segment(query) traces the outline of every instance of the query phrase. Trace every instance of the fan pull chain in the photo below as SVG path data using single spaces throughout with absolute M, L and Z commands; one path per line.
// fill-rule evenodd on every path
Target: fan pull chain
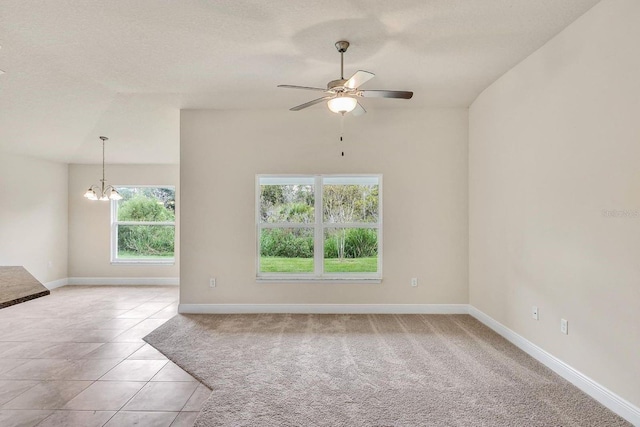
M 345 114 L 343 113 L 341 114 L 340 125 L 340 142 L 343 142 L 344 128 L 344 118 Z M 341 154 L 342 157 L 344 157 L 344 151 L 342 151 Z

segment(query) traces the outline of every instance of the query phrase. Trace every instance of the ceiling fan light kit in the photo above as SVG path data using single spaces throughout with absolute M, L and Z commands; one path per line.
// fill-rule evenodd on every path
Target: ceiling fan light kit
M 328 100 L 327 105 L 330 110 L 335 113 L 343 114 L 348 113 L 354 110 L 358 103 L 356 99 L 348 96 L 339 96 Z
M 87 191 L 84 193 L 84 197 L 90 200 L 99 200 L 103 201 L 114 200 L 121 200 L 122 196 L 118 192 L 112 185 L 106 185 L 105 172 L 105 143 L 109 138 L 101 135 L 99 138 L 102 142 L 102 178 L 100 181 L 100 185 L 95 184 L 89 187 Z
M 322 97 L 294 107 L 289 110 L 294 111 L 299 111 L 322 102 L 327 101 L 327 105 L 330 110 L 335 113 L 342 114 L 351 113 L 356 116 L 366 113 L 366 111 L 358 101 L 357 97 L 397 98 L 395 99 L 411 99 L 414 92 L 406 91 L 368 90 L 361 90 L 360 86 L 375 76 L 373 73 L 361 70 L 357 71 L 348 79 L 344 79 L 344 54 L 350 45 L 348 41 L 339 41 L 334 44 L 341 56 L 341 78 L 329 82 L 326 89 L 314 87 L 299 86 L 291 85 L 280 85 L 277 87 L 324 92 L 326 95 Z

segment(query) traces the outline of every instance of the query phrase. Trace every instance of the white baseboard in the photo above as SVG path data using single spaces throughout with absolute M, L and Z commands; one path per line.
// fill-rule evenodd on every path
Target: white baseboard
M 53 281 L 44 283 L 43 284 L 47 289 L 51 290 L 64 286 L 68 284 L 69 280 L 68 278 L 65 278 Z
M 179 277 L 72 277 L 68 279 L 68 285 L 175 285 L 179 285 Z
M 179 304 L 178 313 L 201 314 L 228 314 L 251 313 L 285 313 L 308 314 L 468 314 L 468 304 L 463 304 Z
M 636 426 L 640 426 L 640 409 L 611 391 L 544 350 L 469 304 L 469 314 L 502 336 L 522 350 L 543 364 L 593 398 L 617 414 Z

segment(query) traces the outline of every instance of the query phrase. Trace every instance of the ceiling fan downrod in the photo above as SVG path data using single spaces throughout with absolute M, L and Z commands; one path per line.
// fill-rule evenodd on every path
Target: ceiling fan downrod
M 347 50 L 349 46 L 350 45 L 348 41 L 339 41 L 335 43 L 335 46 L 340 53 L 341 55 L 341 64 L 340 75 L 342 80 L 344 80 L 344 54 Z

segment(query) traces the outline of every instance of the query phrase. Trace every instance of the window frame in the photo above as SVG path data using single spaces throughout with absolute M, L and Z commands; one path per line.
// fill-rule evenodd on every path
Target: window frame
M 146 221 L 117 221 L 118 207 L 118 200 L 110 200 L 111 219 L 110 242 L 110 263 L 120 265 L 175 265 L 176 221 Z M 170 258 L 160 259 L 156 258 L 140 259 L 126 259 L 118 258 L 118 225 L 131 226 L 141 225 L 146 226 L 172 226 L 174 229 L 174 256 Z M 175 185 L 128 185 L 122 184 L 113 186 L 117 189 L 122 188 L 166 188 L 174 190 L 174 197 L 177 198 Z
M 315 282 L 330 283 L 382 283 L 383 249 L 383 174 L 257 174 L 255 181 L 255 224 L 256 260 L 255 265 L 257 282 L 282 282 L 305 283 Z M 332 223 L 325 223 L 323 212 L 323 182 L 324 178 L 376 178 L 378 187 L 378 222 Z M 281 223 L 262 223 L 260 216 L 260 182 L 262 178 L 313 179 L 314 193 L 314 221 L 310 223 L 285 222 Z M 260 243 L 261 229 L 290 228 L 312 229 L 314 236 L 314 256 L 313 260 L 314 271 L 309 273 L 260 272 Z M 377 230 L 378 251 L 376 272 L 348 272 L 328 273 L 324 272 L 324 238 L 326 230 L 338 228 L 364 228 Z

